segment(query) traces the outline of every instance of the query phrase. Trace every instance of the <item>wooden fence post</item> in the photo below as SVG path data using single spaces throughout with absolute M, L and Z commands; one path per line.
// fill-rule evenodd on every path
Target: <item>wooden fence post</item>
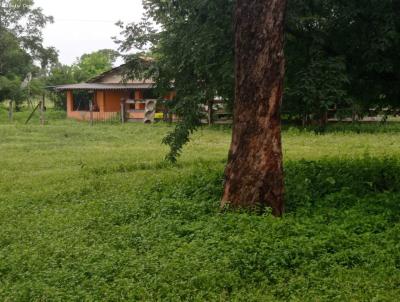
M 93 102 L 91 99 L 89 104 L 90 116 L 90 124 L 92 127 L 94 122 L 93 119 Z
M 124 124 L 125 122 L 125 99 L 121 98 L 120 106 L 121 110 L 121 123 Z
M 40 103 L 40 124 L 43 126 L 45 123 L 45 109 L 46 111 L 45 104 L 45 94 L 43 94 L 43 97 L 41 102 Z
M 13 120 L 13 103 L 12 99 L 9 103 L 9 110 L 8 114 L 10 122 L 14 121 Z

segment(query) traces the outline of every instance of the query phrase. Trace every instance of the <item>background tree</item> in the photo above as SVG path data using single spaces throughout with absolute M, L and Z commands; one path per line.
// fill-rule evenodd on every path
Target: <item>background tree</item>
M 20 44 L 20 46 L 30 54 L 33 60 L 40 60 L 40 59 L 44 52 L 49 51 L 43 45 L 42 29 L 49 23 L 53 23 L 53 17 L 44 15 L 42 9 L 38 7 L 35 7 L 33 0 L 0 0 L 0 28 L 3 32 L 5 31 L 13 35 L 17 39 Z
M 118 52 L 111 49 L 105 49 L 97 51 L 91 53 L 82 55 L 73 66 L 74 71 L 74 76 L 77 82 L 83 82 L 88 80 L 108 70 L 112 69 L 114 63 L 119 56 Z
M 78 83 L 77 82 L 74 75 L 73 67 L 68 65 L 64 65 L 59 63 L 51 68 L 48 75 L 47 74 L 45 85 L 48 87 L 52 87 L 57 85 Z M 63 110 L 66 110 L 66 101 L 65 103 L 66 96 L 66 92 L 50 92 L 49 96 L 51 100 L 54 104 L 55 108 Z
M 21 84 L 29 73 L 36 77 L 42 77 L 46 75 L 46 69 L 55 64 L 58 60 L 58 52 L 53 48 L 45 48 L 43 45 L 42 30 L 48 23 L 53 21 L 52 17 L 45 16 L 40 8 L 34 7 L 34 1 L 30 0 L 0 0 L 0 102 L 6 99 L 12 99 L 16 101 L 22 101 L 26 96 L 26 92 L 22 91 Z
M 286 85 L 285 108 L 290 112 L 292 116 L 296 116 L 302 120 L 302 125 L 305 126 L 311 121 L 318 121 L 321 131 L 326 127 L 328 116 L 328 110 L 341 105 L 345 108 L 352 103 L 348 100 L 347 90 L 347 86 L 349 82 L 346 72 L 346 66 L 342 58 L 328 58 L 316 56 L 302 69 L 297 71 L 293 78 L 287 79 L 286 83 L 293 79 L 293 81 Z
M 307 72 L 317 63 L 329 62 L 332 71 L 329 78 L 325 75 L 325 87 L 329 85 L 332 91 L 337 88 L 337 95 L 334 101 L 335 105 L 343 105 L 344 100 L 350 106 L 359 110 L 361 114 L 372 107 L 400 107 L 399 81 L 400 31 L 399 19 L 400 5 L 398 1 L 384 0 L 380 1 L 374 0 L 343 1 L 327 0 L 310 1 L 298 0 L 289 1 L 288 15 L 286 26 L 287 35 L 286 46 L 286 53 L 288 58 L 286 87 L 288 91 L 298 90 L 298 83 L 299 75 L 307 77 L 310 82 L 317 82 L 318 74 Z M 295 98 L 293 93 L 288 93 L 284 100 L 285 110 L 295 115 L 299 113 L 298 108 L 303 106 L 304 97 L 298 94 Z M 338 82 L 337 77 L 348 80 L 348 85 L 343 85 L 343 79 Z M 316 116 L 315 112 L 310 112 Z
M 21 87 L 21 81 L 19 77 L 9 75 L 8 77 L 0 76 L 0 102 L 6 100 L 12 100 L 16 102 L 17 106 L 16 110 L 20 109 L 18 105 L 26 98 L 26 91 L 24 91 Z

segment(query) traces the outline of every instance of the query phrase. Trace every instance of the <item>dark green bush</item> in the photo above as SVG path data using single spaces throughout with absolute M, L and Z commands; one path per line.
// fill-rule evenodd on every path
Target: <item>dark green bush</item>
M 399 192 L 400 188 L 400 161 L 396 158 L 377 159 L 369 157 L 361 159 L 346 159 L 342 160 L 334 159 L 328 159 L 316 161 L 310 161 L 288 162 L 285 169 L 288 210 L 292 211 L 299 207 L 302 208 L 310 206 L 319 206 L 337 208 L 348 205 L 348 203 L 352 203 L 353 197 L 362 197 L 369 194 L 389 192 Z M 341 198 L 331 201 L 331 204 L 321 204 L 321 200 L 327 195 L 341 192 L 343 193 Z

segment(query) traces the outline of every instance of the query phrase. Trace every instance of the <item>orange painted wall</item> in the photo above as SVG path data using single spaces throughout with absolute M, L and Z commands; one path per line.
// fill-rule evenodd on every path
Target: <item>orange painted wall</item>
M 99 108 L 100 113 L 101 112 L 104 112 L 105 106 L 105 92 L 103 91 L 97 91 L 96 94 L 96 101 Z
M 114 112 L 116 113 L 120 111 L 120 102 L 121 98 L 127 98 L 128 93 L 123 91 L 96 91 L 96 101 L 99 108 L 99 113 L 106 112 Z M 73 95 L 72 91 L 67 91 L 66 95 L 67 97 L 67 117 L 82 120 L 88 120 L 90 117 L 89 112 L 83 111 L 73 111 Z M 94 113 L 94 118 L 96 118 L 96 113 Z
M 86 111 L 73 111 L 73 92 L 68 90 L 66 94 L 67 98 L 67 117 L 70 118 L 83 121 L 86 121 L 90 120 L 90 112 Z M 107 115 L 101 115 L 100 113 L 104 112 L 105 102 L 104 96 L 104 92 L 100 91 L 99 91 L 97 92 L 96 93 L 96 100 L 97 104 L 99 107 L 99 112 L 93 112 L 93 118 L 96 120 L 111 118 L 113 116 Z
M 67 112 L 68 114 L 72 112 L 73 110 L 73 96 L 72 91 L 68 91 L 66 92 L 67 102 Z
M 68 118 L 69 118 L 81 121 L 90 121 L 90 112 L 86 111 L 74 111 L 69 114 L 68 113 Z M 118 116 L 118 112 L 103 113 L 105 112 L 93 112 L 93 120 L 98 120 L 98 121 L 114 119 Z
M 145 112 L 131 112 L 129 113 L 128 114 L 128 118 L 133 119 L 144 119 L 145 115 Z
M 143 95 L 142 91 L 138 90 L 136 90 L 135 93 L 135 100 L 139 100 L 143 99 Z
M 67 91 L 66 95 L 67 97 L 67 117 L 79 120 L 88 120 L 90 119 L 89 112 L 77 111 L 73 111 L 73 95 L 72 91 Z
M 105 94 L 105 102 L 104 111 L 107 112 L 119 112 L 121 107 L 121 98 L 125 98 L 125 100 L 128 96 L 128 93 L 123 91 L 106 91 Z
M 99 113 L 93 112 L 93 119 L 105 119 L 106 115 L 101 115 L 101 113 L 113 113 L 117 114 L 120 110 L 120 104 L 121 98 L 129 99 L 129 92 L 125 91 L 96 91 L 96 101 L 99 109 Z M 90 112 L 82 111 L 73 111 L 73 95 L 72 91 L 67 91 L 66 95 L 67 97 L 67 117 L 79 120 L 90 120 Z M 130 113 L 130 118 L 140 119 L 144 117 L 144 112 L 137 112 L 133 113 Z M 135 99 L 142 99 L 143 97 L 142 91 L 136 89 L 135 94 Z M 164 98 L 171 100 L 175 97 L 175 93 L 171 92 L 170 94 Z M 143 110 L 145 105 L 137 103 L 135 107 L 137 106 L 136 110 Z

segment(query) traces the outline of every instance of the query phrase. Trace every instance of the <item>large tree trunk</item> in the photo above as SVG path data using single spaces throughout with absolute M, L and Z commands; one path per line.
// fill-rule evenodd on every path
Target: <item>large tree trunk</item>
M 225 173 L 225 185 L 222 206 L 230 205 L 237 208 L 244 207 L 248 208 L 268 206 L 272 208 L 274 216 L 282 216 L 284 209 L 284 183 L 282 157 L 280 108 L 282 100 L 284 73 L 284 56 L 283 52 L 284 38 L 284 19 L 286 7 L 286 0 L 237 0 L 236 15 L 236 82 L 234 116 L 233 137 L 228 162 Z

